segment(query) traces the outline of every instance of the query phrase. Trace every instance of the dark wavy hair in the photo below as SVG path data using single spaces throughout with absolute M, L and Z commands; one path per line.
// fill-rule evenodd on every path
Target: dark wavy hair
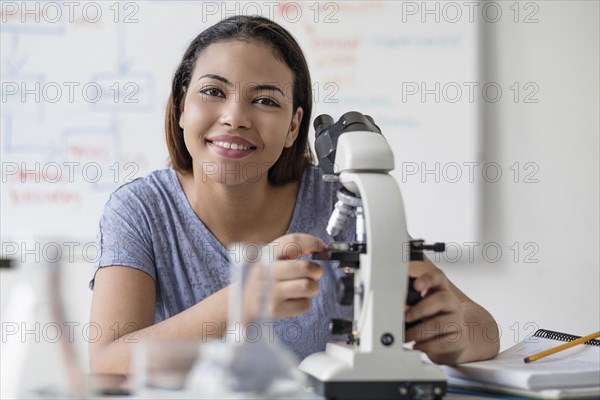
M 312 105 L 312 93 L 310 73 L 303 53 L 297 42 L 287 30 L 271 20 L 257 16 L 234 16 L 223 20 L 200 33 L 189 45 L 174 75 L 166 110 L 165 123 L 166 139 L 172 167 L 179 172 L 192 172 L 192 158 L 185 145 L 182 129 L 179 125 L 182 101 L 185 95 L 184 87 L 188 87 L 198 58 L 202 51 L 212 44 L 236 39 L 253 41 L 265 44 L 273 50 L 275 56 L 286 64 L 293 73 L 293 109 L 295 113 L 298 107 L 302 107 L 303 115 L 296 140 L 290 148 L 284 148 L 279 158 L 269 170 L 268 174 L 269 182 L 274 185 L 281 185 L 300 179 L 305 168 L 314 161 L 308 142 L 308 135 Z

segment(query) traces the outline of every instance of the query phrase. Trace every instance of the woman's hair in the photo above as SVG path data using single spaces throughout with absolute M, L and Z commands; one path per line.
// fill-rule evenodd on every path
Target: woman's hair
M 182 129 L 179 125 L 182 101 L 185 95 L 184 87 L 189 87 L 193 72 L 200 53 L 210 45 L 219 42 L 239 39 L 253 41 L 265 44 L 273 50 L 275 56 L 286 64 L 293 73 L 293 112 L 302 106 L 303 112 L 298 135 L 293 145 L 289 148 L 284 148 L 279 158 L 269 170 L 268 177 L 272 185 L 283 185 L 288 182 L 300 179 L 305 168 L 314 162 L 308 142 L 308 135 L 312 105 L 312 92 L 310 74 L 303 52 L 291 34 L 280 25 L 268 19 L 257 16 L 234 16 L 221 21 L 203 31 L 190 43 L 174 76 L 166 110 L 165 124 L 167 145 L 173 168 L 179 171 L 192 172 L 192 158 L 185 145 Z

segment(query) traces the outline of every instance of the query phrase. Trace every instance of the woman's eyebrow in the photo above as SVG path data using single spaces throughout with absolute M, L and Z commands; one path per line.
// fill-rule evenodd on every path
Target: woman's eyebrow
M 285 96 L 285 94 L 278 86 L 270 84 L 263 84 L 261 85 L 256 85 L 252 87 L 252 90 L 255 91 L 260 91 L 264 90 L 269 91 L 277 91 L 281 93 L 281 95 Z
M 223 82 L 226 86 L 230 87 L 234 84 L 227 79 L 219 75 L 213 74 L 206 74 L 199 77 L 198 80 L 200 80 L 204 78 L 207 78 L 217 80 Z

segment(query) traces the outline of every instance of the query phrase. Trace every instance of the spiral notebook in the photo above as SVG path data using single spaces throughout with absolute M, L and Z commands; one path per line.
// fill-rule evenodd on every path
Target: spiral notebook
M 449 384 L 461 387 L 467 387 L 519 394 L 542 398 L 595 397 L 600 396 L 600 340 L 591 340 L 585 343 L 554 354 L 528 364 L 522 362 L 525 357 L 579 338 L 578 336 L 543 329 L 539 329 L 535 333 L 516 345 L 502 352 L 492 360 L 467 363 L 452 367 L 444 367 L 449 378 Z

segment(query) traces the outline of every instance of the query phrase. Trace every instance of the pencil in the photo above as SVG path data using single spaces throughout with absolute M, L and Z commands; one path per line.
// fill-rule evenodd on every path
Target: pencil
M 535 354 L 524 358 L 524 363 L 530 363 L 542 358 L 561 351 L 572 347 L 586 342 L 595 338 L 600 337 L 600 331 L 593 333 L 572 341 L 563 344 L 549 349 Z

